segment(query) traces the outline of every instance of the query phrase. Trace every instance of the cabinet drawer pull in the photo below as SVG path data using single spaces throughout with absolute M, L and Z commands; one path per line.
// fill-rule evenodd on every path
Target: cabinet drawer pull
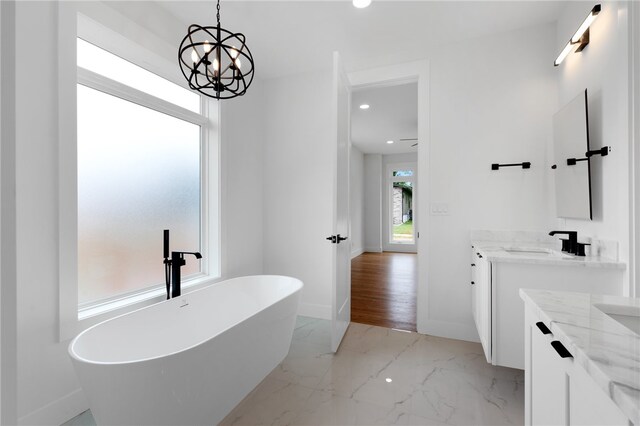
M 471 281 L 471 285 L 474 285 L 476 283 L 473 281 Z
M 471 263 L 471 266 L 474 267 L 477 265 L 475 263 Z
M 551 334 L 551 332 L 546 326 L 543 322 L 537 322 L 536 325 L 543 334 Z
M 476 253 L 479 258 L 483 258 L 483 257 L 480 253 Z
M 561 358 L 572 358 L 572 354 L 568 351 L 560 341 L 552 341 L 551 344 Z

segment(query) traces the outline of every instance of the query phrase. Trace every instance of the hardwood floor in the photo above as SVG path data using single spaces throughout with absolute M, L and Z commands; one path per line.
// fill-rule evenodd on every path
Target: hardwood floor
M 353 322 L 412 331 L 416 331 L 416 300 L 417 278 L 417 255 L 413 253 L 400 253 L 385 252 L 381 253 L 365 253 L 351 260 L 351 318 Z

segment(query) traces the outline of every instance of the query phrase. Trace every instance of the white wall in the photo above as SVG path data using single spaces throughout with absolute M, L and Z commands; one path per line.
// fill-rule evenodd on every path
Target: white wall
M 416 252 L 417 244 L 396 244 L 390 243 L 390 229 L 389 181 L 387 171 L 388 166 L 392 164 L 403 163 L 414 163 L 415 171 L 415 177 L 418 178 L 417 161 L 417 153 L 404 153 L 406 154 L 383 155 L 382 160 L 382 175 L 380 179 L 381 184 L 382 204 L 382 215 L 380 225 L 380 232 L 382 236 L 382 245 L 384 251 L 401 251 Z M 415 193 L 417 201 L 417 190 Z
M 265 200 L 264 213 L 264 264 L 266 273 L 288 275 L 301 279 L 304 283 L 299 314 L 329 319 L 331 311 L 331 276 L 332 246 L 325 238 L 332 234 L 334 197 L 332 184 L 334 177 L 331 165 L 335 151 L 331 129 L 332 120 L 330 115 L 332 94 L 331 69 L 265 81 L 265 129 L 264 172 L 263 187 Z M 327 57 L 327 65 L 331 65 L 331 58 Z
M 66 351 L 68 342 L 58 343 L 58 264 L 57 141 L 57 51 L 56 30 L 57 10 L 56 3 L 17 3 L 16 8 L 16 52 L 27 52 L 35 43 L 40 46 L 38 55 L 16 54 L 16 129 L 17 265 L 18 301 L 18 416 L 21 423 L 43 424 L 50 413 L 54 415 L 48 419 L 52 424 L 75 414 L 85 404 Z M 61 399 L 65 400 L 54 414 L 48 405 Z M 32 125 L 36 118 L 38 125 Z
M 222 173 L 223 198 L 221 203 L 223 210 L 222 225 L 222 237 L 226 248 L 223 252 L 223 272 L 225 277 L 259 274 L 263 273 L 263 223 L 264 209 L 262 181 L 264 165 L 264 140 L 263 81 L 255 80 L 245 95 L 235 99 L 222 102 L 221 107 Z
M 33 52 L 33 46 L 38 46 L 38 55 L 20 54 L 16 56 L 16 148 L 17 248 L 18 316 L 18 416 L 21 424 L 59 424 L 88 407 L 76 379 L 67 352 L 68 341 L 58 342 L 58 259 L 65 254 L 58 252 L 57 123 L 57 65 L 58 51 L 56 30 L 57 22 L 57 4 L 53 2 L 19 2 L 16 6 L 16 52 Z M 227 192 L 223 213 L 223 228 L 232 231 L 232 238 L 222 248 L 227 268 L 223 273 L 230 276 L 262 272 L 261 163 L 262 142 L 261 133 L 261 91 L 256 81 L 255 91 L 222 111 L 223 144 L 222 155 L 227 185 L 233 189 Z M 111 12 L 96 14 L 93 18 L 108 25 L 115 16 Z M 116 29 L 133 35 L 135 24 Z M 147 3 L 147 13 L 152 14 L 154 9 Z M 168 60 L 175 61 L 173 49 Z M 243 115 L 238 117 L 240 107 Z M 150 46 L 149 38 L 144 42 Z
M 354 146 L 351 146 L 350 159 L 350 227 L 351 253 L 352 258 L 361 254 L 364 250 L 364 154 Z
M 619 245 L 619 256 L 621 261 L 629 263 L 630 230 L 629 175 L 629 151 L 628 112 L 630 94 L 628 68 L 628 4 L 621 2 L 602 2 L 602 10 L 590 28 L 590 44 L 580 54 L 570 54 L 557 69 L 558 91 L 558 109 L 587 88 L 588 94 L 589 125 L 591 150 L 606 146 L 611 146 L 611 151 L 607 157 L 593 157 L 591 161 L 591 175 L 593 220 L 557 219 L 558 226 L 562 229 L 577 230 L 580 236 L 617 241 Z M 559 18 L 557 26 L 556 51 L 560 50 L 586 17 L 593 4 L 581 2 L 568 2 Z M 625 274 L 625 292 L 629 292 L 628 270 Z
M 551 217 L 550 163 L 547 145 L 551 137 L 551 117 L 557 106 L 556 71 L 552 64 L 556 53 L 555 25 L 550 24 L 476 39 L 440 48 L 426 55 L 430 62 L 430 148 L 426 155 L 428 159 L 428 170 L 421 170 L 421 183 L 427 183 L 431 203 L 447 203 L 450 211 L 448 216 L 430 216 L 430 207 L 422 204 L 418 214 L 421 225 L 421 238 L 427 238 L 428 249 L 419 253 L 421 272 L 426 266 L 428 315 L 427 333 L 462 339 L 477 339 L 470 308 L 470 246 L 469 233 L 470 229 L 549 230 L 555 222 Z M 491 163 L 516 162 L 531 161 L 531 170 L 512 168 L 490 171 Z
M 382 155 L 378 154 L 364 154 L 364 161 L 364 250 L 368 252 L 382 252 L 382 235 L 381 231 L 382 211 Z

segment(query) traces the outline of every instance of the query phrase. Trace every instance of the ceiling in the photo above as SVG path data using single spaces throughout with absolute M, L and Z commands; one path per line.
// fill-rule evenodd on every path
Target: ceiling
M 362 89 L 354 92 L 352 96 L 351 125 L 351 136 L 353 145 L 364 153 L 391 154 L 417 152 L 417 147 L 411 147 L 418 141 L 399 141 L 404 138 L 415 138 L 417 134 L 417 83 Z M 364 110 L 359 108 L 363 104 L 368 104 L 371 108 Z M 388 144 L 387 140 L 393 140 L 394 144 Z
M 555 1 L 392 1 L 373 0 L 372 6 L 365 9 L 354 9 L 350 0 L 332 1 L 245 1 L 223 0 L 221 4 L 221 22 L 223 27 L 246 35 L 248 45 L 255 57 L 257 78 L 269 78 L 288 75 L 331 66 L 331 53 L 339 50 L 348 71 L 356 70 L 425 58 L 433 47 L 482 36 L 555 21 L 564 3 Z M 215 25 L 215 1 L 158 1 L 162 8 L 182 21 L 184 29 L 178 33 L 172 28 L 163 28 L 167 38 L 178 45 L 187 26 L 192 23 Z

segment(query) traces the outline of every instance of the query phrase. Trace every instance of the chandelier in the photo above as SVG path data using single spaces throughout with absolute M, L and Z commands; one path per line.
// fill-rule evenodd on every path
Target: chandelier
M 244 95 L 253 80 L 254 74 L 254 63 L 253 58 L 245 42 L 245 36 L 241 33 L 233 33 L 221 27 L 220 22 L 220 0 L 217 0 L 217 25 L 213 27 L 193 24 L 189 26 L 188 33 L 181 42 L 178 57 L 181 70 L 191 89 L 212 98 L 219 99 L 228 99 Z

